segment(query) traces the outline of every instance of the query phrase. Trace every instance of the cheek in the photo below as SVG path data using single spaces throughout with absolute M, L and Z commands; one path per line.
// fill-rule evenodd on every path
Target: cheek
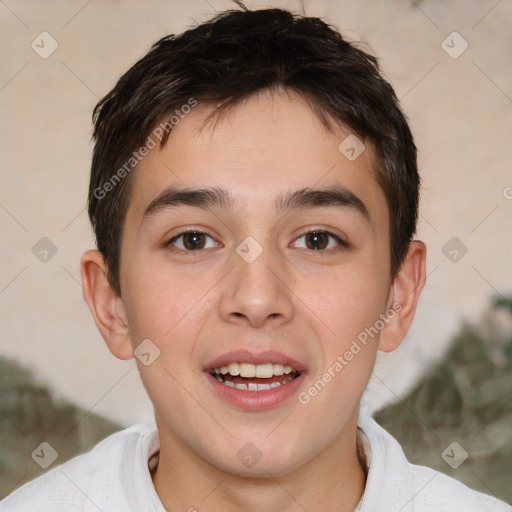
M 386 277 L 383 269 L 370 256 L 366 259 L 361 257 L 360 263 L 349 266 L 337 275 L 326 281 L 323 293 L 315 293 L 318 304 L 318 315 L 329 328 L 329 332 L 323 342 L 325 355 L 322 367 L 317 369 L 312 380 L 313 388 L 308 388 L 305 400 L 311 400 L 314 412 L 320 414 L 324 407 L 331 410 L 333 417 L 341 417 L 357 407 L 360 397 L 366 386 L 372 371 L 380 337 L 379 320 L 384 308 L 388 290 Z
M 328 279 L 323 279 L 321 287 L 318 282 L 308 282 L 300 293 L 300 296 L 308 297 L 307 305 L 323 322 L 327 331 L 336 341 L 331 350 L 339 350 L 357 336 L 361 331 L 375 323 L 381 313 L 387 294 L 387 284 L 378 270 L 373 270 L 368 266 L 350 265 L 337 274 L 331 274 Z
M 315 305 L 310 308 L 314 312 L 319 330 L 325 333 L 320 342 L 323 352 L 321 363 L 309 378 L 308 386 L 299 397 L 299 402 L 309 409 L 311 418 L 324 417 L 333 423 L 319 437 L 334 436 L 337 432 L 335 424 L 344 424 L 357 408 L 362 394 L 372 373 L 381 330 L 375 328 L 382 312 L 387 290 L 385 281 L 378 272 L 372 272 L 367 268 L 361 269 L 352 268 L 326 282 L 322 292 L 309 290 L 309 297 L 314 295 Z
M 154 263 L 150 265 L 138 265 L 139 272 L 127 267 L 127 275 L 131 276 L 125 287 L 129 303 L 127 308 L 132 342 L 135 349 L 143 340 L 149 339 L 157 347 L 153 349 L 158 356 L 149 366 L 144 365 L 142 359 L 137 362 L 140 374 L 145 387 L 153 402 L 163 408 L 179 409 L 184 406 L 181 386 L 177 383 L 187 383 L 187 389 L 193 390 L 200 382 L 201 370 L 194 361 L 201 329 L 205 322 L 208 309 L 212 307 L 211 299 L 207 294 L 212 285 L 207 279 L 195 280 L 175 273 L 171 275 L 167 269 Z
M 200 312 L 205 293 L 208 289 L 208 283 L 197 280 L 191 282 L 191 278 L 186 278 L 175 273 L 170 273 L 168 268 L 163 267 L 154 262 L 149 263 L 141 262 L 130 266 L 126 265 L 126 275 L 131 277 L 125 281 L 125 290 L 128 300 L 127 311 L 130 323 L 130 331 L 134 342 L 141 337 L 158 340 L 162 347 L 168 344 L 168 340 L 173 338 L 177 332 L 182 332 L 185 328 L 193 332 L 195 323 L 189 320 Z
M 193 392 L 194 386 L 198 385 L 201 371 L 192 364 L 197 339 L 202 323 L 200 319 L 205 306 L 203 286 L 191 286 L 189 278 L 185 279 L 175 274 L 171 275 L 156 264 L 137 267 L 144 270 L 138 272 L 127 267 L 130 280 L 126 284 L 126 296 L 130 298 L 127 310 L 132 342 L 135 348 L 144 340 L 148 339 L 157 347 L 152 349 L 158 355 L 148 366 L 140 359 L 137 363 L 142 381 L 151 399 L 157 408 L 163 410 L 179 410 L 183 412 L 187 405 L 187 394 L 183 392 L 182 386 L 185 382 L 187 389 Z

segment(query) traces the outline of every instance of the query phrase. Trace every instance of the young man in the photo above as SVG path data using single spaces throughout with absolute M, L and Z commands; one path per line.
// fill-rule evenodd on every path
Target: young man
M 84 253 L 81 263 L 84 297 L 111 352 L 120 359 L 136 357 L 143 383 L 154 405 L 156 426 L 137 425 L 106 438 L 90 452 L 79 456 L 15 491 L 0 506 L 1 511 L 303 511 L 350 512 L 447 511 L 507 511 L 509 506 L 432 470 L 409 464 L 397 442 L 370 418 L 359 413 L 360 399 L 371 374 L 377 350 L 391 351 L 400 345 L 412 321 L 425 278 L 425 244 L 412 239 L 416 228 L 419 183 L 414 142 L 391 86 L 380 76 L 376 59 L 346 42 L 337 31 L 318 19 L 295 16 L 283 10 L 227 11 L 177 37 L 165 37 L 128 71 L 95 109 L 95 141 L 88 206 L 99 249 Z

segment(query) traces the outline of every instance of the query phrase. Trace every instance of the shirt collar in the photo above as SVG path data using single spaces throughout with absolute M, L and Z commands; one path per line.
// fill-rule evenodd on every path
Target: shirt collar
M 358 422 L 357 437 L 358 448 L 361 458 L 367 469 L 367 477 L 364 492 L 355 510 L 357 512 L 371 512 L 391 506 L 395 509 L 404 512 L 412 512 L 413 482 L 408 462 L 400 446 L 394 438 L 377 424 L 370 415 L 361 415 Z M 137 489 L 136 495 L 138 510 L 147 510 L 147 503 L 153 503 L 153 512 L 166 512 L 159 498 L 152 481 L 152 475 L 158 464 L 160 444 L 156 425 L 151 429 L 142 435 L 138 443 L 134 468 L 134 482 L 143 482 L 144 489 Z

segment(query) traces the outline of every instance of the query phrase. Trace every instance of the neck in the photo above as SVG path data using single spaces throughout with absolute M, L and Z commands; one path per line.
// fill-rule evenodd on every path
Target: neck
M 154 487 L 168 512 L 209 510 L 213 512 L 233 512 L 241 510 L 252 512 L 315 510 L 321 509 L 325 512 L 354 512 L 366 484 L 366 468 L 356 445 L 357 421 L 352 421 L 333 443 L 302 466 L 283 476 L 263 478 L 246 477 L 227 472 L 213 465 L 185 446 L 169 432 L 162 432 L 159 424 L 160 446 L 160 457 L 158 466 L 153 475 Z

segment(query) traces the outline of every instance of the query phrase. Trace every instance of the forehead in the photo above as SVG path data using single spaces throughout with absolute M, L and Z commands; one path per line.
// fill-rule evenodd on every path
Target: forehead
M 339 144 L 353 136 L 346 128 L 336 125 L 334 133 L 328 131 L 304 99 L 296 93 L 264 91 L 241 102 L 207 125 L 202 124 L 214 107 L 206 104 L 200 104 L 183 117 L 173 128 L 165 147 L 152 149 L 134 171 L 127 221 L 141 221 L 147 208 L 167 187 L 180 188 L 194 188 L 208 186 L 226 189 L 230 192 L 232 210 L 241 213 L 254 213 L 261 216 L 262 209 L 275 205 L 279 197 L 290 191 L 306 188 L 324 188 L 340 184 L 363 201 L 376 228 L 383 229 L 387 221 L 387 205 L 372 168 L 371 148 L 367 147 L 356 159 L 349 159 L 346 152 L 340 151 Z

